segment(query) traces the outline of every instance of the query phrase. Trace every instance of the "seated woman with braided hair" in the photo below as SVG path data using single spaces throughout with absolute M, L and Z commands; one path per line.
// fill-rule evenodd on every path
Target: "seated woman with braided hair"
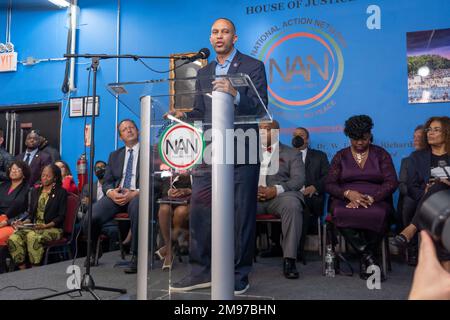
M 325 188 L 331 197 L 331 210 L 334 223 L 346 240 L 354 249 L 360 258 L 360 275 L 361 279 L 367 279 L 369 275 L 366 271 L 369 266 L 377 263 L 375 255 L 387 227 L 388 216 L 392 211 L 392 195 L 398 185 L 396 172 L 390 155 L 386 150 L 371 143 L 373 139 L 371 131 L 373 127 L 372 119 L 367 114 L 350 117 L 345 123 L 344 134 L 350 138 L 350 146 L 337 152 L 332 161 L 325 183 Z
M 25 269 L 27 255 L 32 265 L 39 265 L 43 257 L 45 249 L 44 247 L 47 242 L 60 239 L 63 233 L 63 225 L 66 211 L 67 193 L 62 187 L 62 178 L 60 169 L 55 164 L 51 164 L 44 167 L 41 176 L 42 186 L 32 190 L 30 197 L 30 207 L 29 212 L 30 216 L 24 221 L 15 221 L 12 226 L 16 229 L 15 233 L 9 237 L 8 242 L 9 251 L 16 266 L 20 269 Z

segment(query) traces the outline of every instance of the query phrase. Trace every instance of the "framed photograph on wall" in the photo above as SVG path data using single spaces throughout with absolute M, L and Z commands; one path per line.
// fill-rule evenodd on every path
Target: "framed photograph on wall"
M 412 32 L 407 32 L 407 51 L 408 73 L 408 102 L 411 104 L 441 102 L 450 102 L 450 28 L 447 29 L 437 29 L 424 31 Z
M 198 59 L 179 67 L 178 66 L 185 63 L 185 60 L 178 60 L 175 58 L 182 56 L 193 56 L 198 53 L 180 53 L 178 54 L 172 54 L 170 61 L 170 78 L 176 81 L 170 81 L 169 93 L 171 95 L 169 108 L 171 112 L 175 109 L 185 112 L 191 111 L 194 103 L 195 95 L 191 94 L 179 94 L 183 92 L 195 92 L 195 80 L 177 81 L 175 80 L 180 79 L 196 77 L 199 69 L 203 68 L 208 63 L 207 59 Z
M 84 97 L 84 116 L 92 116 L 93 104 L 93 97 L 91 96 L 89 97 Z M 98 116 L 99 114 L 99 105 L 100 99 L 98 95 L 96 98 L 96 105 L 95 116 Z
M 69 117 L 83 117 L 84 113 L 84 97 L 73 97 L 75 98 L 70 98 L 69 107 Z

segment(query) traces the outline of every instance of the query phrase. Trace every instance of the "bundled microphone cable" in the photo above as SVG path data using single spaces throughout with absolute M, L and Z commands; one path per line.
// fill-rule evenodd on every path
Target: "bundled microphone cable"
M 69 86 L 69 81 L 70 63 L 70 59 L 67 59 L 66 62 L 64 78 L 62 87 L 61 89 L 64 94 L 68 93 L 70 89 Z M 69 54 L 70 54 L 72 38 L 72 29 L 71 26 L 68 30 L 68 36 L 67 40 L 66 53 Z
M 210 55 L 210 50 L 207 48 L 201 48 L 198 53 L 193 56 L 189 57 L 186 56 L 178 58 L 177 60 L 185 60 L 185 62 L 171 69 L 164 71 L 155 70 L 149 66 L 140 58 L 136 59 L 140 62 L 147 68 L 153 72 L 158 73 L 168 73 L 177 69 L 181 67 L 198 59 L 207 59 Z

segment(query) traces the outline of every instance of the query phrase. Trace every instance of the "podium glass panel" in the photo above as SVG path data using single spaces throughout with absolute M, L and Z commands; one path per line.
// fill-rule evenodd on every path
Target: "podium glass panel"
M 233 299 L 235 287 L 235 257 L 251 258 L 250 266 L 253 260 L 254 240 L 249 250 L 243 250 L 235 239 L 236 229 L 248 224 L 249 216 L 245 220 L 235 219 L 235 208 L 244 208 L 240 196 L 248 192 L 241 180 L 257 189 L 260 147 L 258 123 L 272 120 L 264 100 L 247 74 L 233 74 L 235 75 L 152 80 L 136 82 L 112 83 L 108 85 L 110 91 L 117 96 L 121 105 L 131 110 L 140 117 L 140 143 L 139 228 L 138 235 L 132 234 L 138 240 L 138 250 L 137 299 Z M 214 81 L 229 81 L 239 91 L 239 97 L 235 98 L 229 94 L 213 90 Z M 250 267 L 244 267 L 247 273 Z

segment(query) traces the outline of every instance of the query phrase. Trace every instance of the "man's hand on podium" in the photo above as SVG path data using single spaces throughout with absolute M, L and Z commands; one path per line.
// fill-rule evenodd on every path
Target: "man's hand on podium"
M 169 119 L 169 116 L 176 117 L 174 118 L 181 119 L 186 117 L 186 114 L 183 112 L 179 110 L 172 110 L 167 113 L 164 114 L 163 118 L 165 119 Z
M 232 86 L 230 81 L 227 79 L 216 79 L 216 80 L 212 82 L 213 86 L 213 91 L 218 91 L 228 93 L 232 95 L 234 97 L 236 97 L 237 93 L 237 90 Z

